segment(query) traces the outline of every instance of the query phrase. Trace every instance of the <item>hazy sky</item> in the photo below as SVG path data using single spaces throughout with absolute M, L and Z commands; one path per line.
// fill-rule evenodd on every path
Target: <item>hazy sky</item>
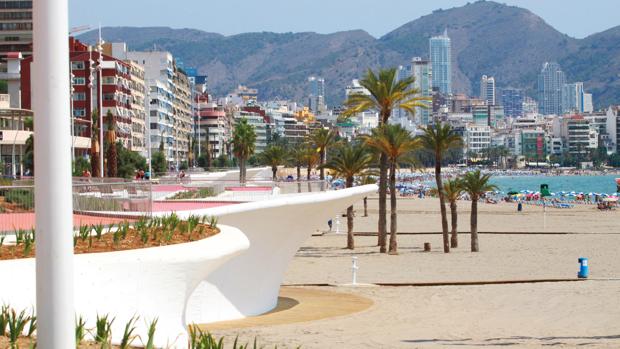
M 362 29 L 377 37 L 381 36 L 407 22 L 441 8 L 445 9 L 466 4 L 466 0 L 263 0 L 101 0 L 70 0 L 70 27 L 86 25 L 95 27 L 100 23 L 104 26 L 167 26 L 175 28 L 194 28 L 228 35 L 246 32 L 266 31 L 279 32 L 290 32 L 311 31 L 323 33 L 355 29 Z M 579 38 L 620 25 L 620 0 L 504 0 L 499 2 L 526 8 L 537 14 L 558 30 L 571 36 Z

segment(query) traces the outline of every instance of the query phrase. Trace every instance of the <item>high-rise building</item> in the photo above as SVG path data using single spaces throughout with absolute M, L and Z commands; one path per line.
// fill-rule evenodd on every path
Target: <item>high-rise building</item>
M 594 110 L 593 102 L 591 93 L 584 93 L 583 96 L 583 112 L 586 113 L 592 113 Z
M 420 96 L 431 98 L 432 94 L 432 70 L 430 62 L 419 57 L 413 57 L 411 65 L 411 75 L 415 78 L 414 87 L 420 91 Z M 416 107 L 415 111 L 417 120 L 420 124 L 425 125 L 429 124 L 432 111 L 430 107 L 430 100 L 429 102 L 429 108 L 424 108 Z
M 553 114 L 558 115 L 562 115 L 562 91 L 566 80 L 565 75 L 558 64 L 554 62 L 545 62 L 538 78 L 538 102 L 540 112 L 544 115 L 549 115 Z
M 487 105 L 496 105 L 496 100 L 495 81 L 494 77 L 483 75 L 481 79 L 480 86 L 480 98 L 486 101 Z
M 522 89 L 510 88 L 506 88 L 502 90 L 501 103 L 503 106 L 505 115 L 509 117 L 518 117 L 523 116 L 523 107 L 524 95 Z
M 562 109 L 563 113 L 583 113 L 584 109 L 584 97 L 583 82 L 577 82 L 573 83 L 564 84 L 562 90 Z
M 452 82 L 451 77 L 452 73 L 451 54 L 451 41 L 447 34 L 447 28 L 443 34 L 444 35 L 431 37 L 429 41 L 430 51 L 430 59 L 432 67 L 432 87 L 436 87 L 443 94 L 448 95 L 452 93 Z
M 310 87 L 310 93 L 308 99 L 308 105 L 310 109 L 314 113 L 318 114 L 326 110 L 325 101 L 325 83 L 324 79 L 319 77 L 311 76 L 308 80 Z
M 6 62 L 6 57 L 9 52 L 21 52 L 24 58 L 32 55 L 32 42 L 33 38 L 32 33 L 33 26 L 32 13 L 32 7 L 33 1 L 14 1 L 0 1 L 0 62 Z

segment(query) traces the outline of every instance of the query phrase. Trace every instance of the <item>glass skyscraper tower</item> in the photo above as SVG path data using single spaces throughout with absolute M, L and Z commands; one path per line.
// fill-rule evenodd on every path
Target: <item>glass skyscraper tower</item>
M 545 62 L 541 71 L 538 77 L 538 101 L 541 114 L 546 115 L 554 114 L 557 115 L 561 115 L 563 111 L 562 108 L 562 90 L 566 80 L 565 75 L 558 64 L 554 62 Z
M 437 87 L 442 94 L 452 94 L 452 82 L 451 77 L 452 73 L 451 60 L 451 41 L 447 34 L 447 28 L 441 36 L 431 37 L 429 41 L 430 51 L 430 59 L 432 67 L 432 87 Z

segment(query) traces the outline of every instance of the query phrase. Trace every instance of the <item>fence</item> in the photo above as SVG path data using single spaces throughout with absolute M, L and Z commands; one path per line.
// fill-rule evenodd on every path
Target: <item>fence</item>
M 325 191 L 330 189 L 328 183 L 321 181 L 291 181 L 249 180 L 244 183 L 234 180 L 199 180 L 164 183 L 156 183 L 149 181 L 118 181 L 107 179 L 96 179 L 75 178 L 72 188 L 72 193 L 74 216 L 74 225 L 78 226 L 83 224 L 100 223 L 108 224 L 139 216 L 149 216 L 155 211 L 169 211 L 208 207 L 218 204 L 229 204 L 242 202 L 268 200 L 284 194 L 295 194 Z M 0 233 L 20 229 L 30 229 L 34 227 L 35 219 L 34 185 L 23 185 L 24 182 L 13 182 L 11 186 L 0 186 Z

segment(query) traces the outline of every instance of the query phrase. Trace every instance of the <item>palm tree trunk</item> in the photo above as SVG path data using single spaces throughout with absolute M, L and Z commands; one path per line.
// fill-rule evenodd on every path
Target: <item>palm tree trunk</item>
M 349 249 L 353 250 L 355 246 L 354 244 L 353 221 L 354 223 L 353 214 L 353 205 L 352 205 L 347 208 L 347 249 Z M 353 177 L 347 177 L 346 180 L 346 187 L 348 188 L 353 187 Z
M 379 208 L 378 231 L 378 246 L 380 246 L 380 253 L 386 253 L 387 227 L 387 201 L 387 157 L 385 154 L 381 154 L 380 159 L 379 193 Z
M 298 193 L 301 193 L 301 166 L 297 165 L 299 166 L 296 166 L 297 180 Z
M 397 201 L 395 184 L 396 182 L 396 164 L 392 163 L 390 166 L 390 176 L 389 180 L 390 192 L 390 233 L 389 250 L 389 254 L 398 254 L 397 245 Z
M 321 164 L 320 171 L 320 180 L 324 180 L 325 179 L 324 172 L 324 168 L 321 166 L 325 165 L 325 156 L 326 154 L 324 149 L 321 149 L 320 154 L 320 166 Z
M 311 184 L 310 180 L 311 176 L 311 168 L 312 167 L 308 166 L 307 171 L 307 180 L 308 192 L 312 192 Z
M 277 166 L 272 166 L 272 180 L 275 181 L 276 181 L 277 177 Z
M 438 190 L 438 194 L 440 203 L 441 217 L 442 223 L 443 245 L 445 254 L 450 252 L 450 243 L 449 238 L 447 217 L 447 213 L 444 194 L 441 188 L 443 188 L 442 180 L 441 175 L 441 158 L 438 152 L 435 156 L 435 170 L 436 182 Z
M 471 252 L 479 252 L 478 234 L 477 229 L 477 209 L 478 197 L 472 197 L 470 226 L 471 232 Z
M 367 217 L 368 216 L 368 212 L 367 208 L 368 206 L 367 201 L 367 197 L 364 197 L 363 201 L 364 209 L 364 217 Z
M 457 212 L 457 207 L 456 200 L 450 202 L 451 216 L 451 248 L 457 248 L 458 246 L 458 238 L 457 225 L 458 221 Z

